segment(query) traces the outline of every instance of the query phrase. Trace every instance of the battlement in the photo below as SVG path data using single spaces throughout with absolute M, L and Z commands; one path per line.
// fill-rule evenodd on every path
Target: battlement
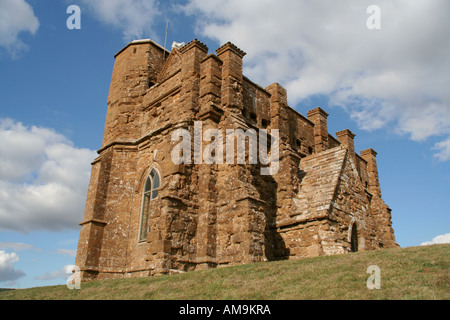
M 116 61 L 119 66 L 115 67 L 119 72 L 124 71 L 120 78 L 130 80 L 136 77 L 140 84 L 147 82 L 147 86 L 128 85 L 125 92 L 118 94 L 116 87 L 111 86 L 110 97 L 118 97 L 109 99 L 110 103 L 114 100 L 120 100 L 122 104 L 133 104 L 131 97 L 131 87 L 140 89 L 139 94 L 135 94 L 136 98 L 144 97 L 144 105 L 142 109 L 146 111 L 168 97 L 162 88 L 173 88 L 165 91 L 170 94 L 174 93 L 181 80 L 181 70 L 188 74 L 191 70 L 196 73 L 196 80 L 192 78 L 193 83 L 199 82 L 196 108 L 201 109 L 201 116 L 214 114 L 216 118 L 224 113 L 224 107 L 242 114 L 249 125 L 262 128 L 279 127 L 284 133 L 283 137 L 291 144 L 293 150 L 297 149 L 305 156 L 314 152 L 319 152 L 343 143 L 338 139 L 329 135 L 327 128 L 327 119 L 328 115 L 322 108 L 315 108 L 309 111 L 306 117 L 288 106 L 286 90 L 276 82 L 265 89 L 253 82 L 242 74 L 242 60 L 246 53 L 235 45 L 229 42 L 218 48 L 215 53 L 208 54 L 208 46 L 196 39 L 179 48 L 175 48 L 170 52 L 151 40 L 146 39 L 133 41 L 116 54 L 116 58 L 132 46 L 141 45 L 146 47 L 139 52 L 133 51 L 133 55 L 140 54 L 143 58 L 134 60 L 137 64 L 130 68 L 130 58 L 127 54 L 126 62 Z M 124 118 L 129 120 L 132 116 L 131 108 L 126 108 Z M 140 132 L 135 132 L 134 141 L 146 133 Z M 154 76 L 146 82 L 138 76 L 146 76 L 150 78 L 150 72 Z M 198 50 L 190 58 L 188 53 L 194 47 Z M 104 146 L 115 139 L 112 134 L 110 139 L 106 139 Z M 156 48 L 165 55 L 154 53 L 149 57 Z M 133 75 L 132 70 L 141 70 L 137 76 Z M 286 121 L 291 122 L 289 126 L 279 125 Z M 126 64 L 126 68 L 121 67 L 122 62 Z M 146 69 L 153 69 L 152 72 Z

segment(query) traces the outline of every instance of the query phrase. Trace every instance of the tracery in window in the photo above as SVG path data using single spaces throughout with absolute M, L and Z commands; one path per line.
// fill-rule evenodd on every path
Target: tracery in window
M 158 196 L 158 189 L 160 186 L 160 176 L 156 169 L 152 169 L 146 180 L 143 192 L 143 199 L 142 204 L 141 219 L 139 237 L 139 241 L 144 241 L 146 238 L 148 231 L 149 233 L 148 226 L 148 220 L 150 208 L 150 202 Z

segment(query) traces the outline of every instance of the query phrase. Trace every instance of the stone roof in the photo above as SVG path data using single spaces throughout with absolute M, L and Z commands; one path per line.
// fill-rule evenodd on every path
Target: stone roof
M 327 217 L 340 178 L 348 150 L 345 147 L 339 146 L 304 158 L 300 162 L 300 173 L 301 181 L 297 197 L 293 198 L 293 207 L 289 218 L 279 222 L 279 226 L 286 226 L 305 221 L 318 219 Z
M 234 52 L 239 56 L 242 58 L 246 55 L 246 53 L 231 42 L 227 42 L 227 43 L 223 45 L 219 48 L 216 51 L 217 55 L 219 55 L 224 52 L 228 50 L 230 50 Z

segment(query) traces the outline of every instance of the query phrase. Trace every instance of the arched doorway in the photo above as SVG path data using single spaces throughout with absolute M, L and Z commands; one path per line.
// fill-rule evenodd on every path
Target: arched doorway
M 357 227 L 356 223 L 353 223 L 351 233 L 351 241 L 350 239 L 351 245 L 351 252 L 357 252 L 358 250 L 358 234 Z

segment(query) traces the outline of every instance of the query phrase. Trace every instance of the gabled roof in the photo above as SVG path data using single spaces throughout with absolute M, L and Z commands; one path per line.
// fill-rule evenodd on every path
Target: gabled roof
M 170 71 L 171 67 L 176 66 L 176 68 L 181 68 L 181 64 L 180 63 L 181 59 L 181 55 L 179 50 L 175 47 L 170 53 L 167 58 L 160 73 L 159 74 L 157 81 L 159 83 L 163 82 L 166 78 L 170 76 Z

